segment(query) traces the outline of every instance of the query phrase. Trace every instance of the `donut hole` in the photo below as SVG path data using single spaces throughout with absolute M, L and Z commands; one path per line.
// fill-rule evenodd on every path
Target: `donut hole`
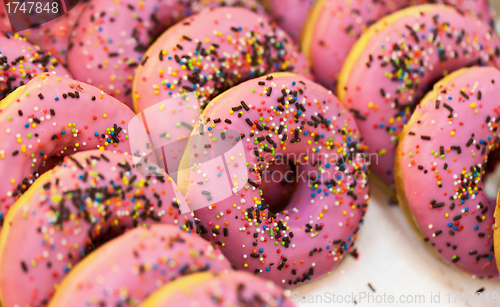
M 110 241 L 120 236 L 121 235 L 123 235 L 126 230 L 125 227 L 107 227 L 109 228 L 102 233 L 98 235 L 93 235 L 89 240 L 89 242 L 85 248 L 87 252 L 87 254 L 97 249 L 101 246 Z
M 58 155 L 54 155 L 56 156 L 53 156 L 43 160 L 40 166 L 37 170 L 36 173 L 38 173 L 38 175 L 41 175 L 59 165 L 62 164 L 63 160 L 64 160 L 64 156 Z
M 52 156 L 45 159 L 42 159 L 42 161 L 39 167 L 33 172 L 33 176 L 36 178 L 53 169 L 57 166 L 61 165 L 63 163 L 64 157 L 67 155 L 63 155 L 58 153 L 58 154 Z
M 262 191 L 263 197 L 268 205 L 271 212 L 276 213 L 283 211 L 290 202 L 297 185 L 296 176 L 296 167 L 288 161 L 284 159 L 277 159 L 269 164 L 268 168 L 264 172 L 261 179 L 262 181 L 260 187 Z
M 497 196 L 500 186 L 500 149 L 495 149 L 488 155 L 488 159 L 485 168 L 484 180 L 485 184 L 485 192 L 488 198 L 494 201 L 496 200 Z
M 415 102 L 415 107 L 417 106 L 420 101 L 424 98 L 426 94 L 433 91 L 436 84 L 446 76 L 445 74 L 440 73 L 438 74 L 432 74 L 428 76 L 429 80 L 425 83 L 421 89 L 421 90 L 416 93 L 416 97 L 412 100 Z

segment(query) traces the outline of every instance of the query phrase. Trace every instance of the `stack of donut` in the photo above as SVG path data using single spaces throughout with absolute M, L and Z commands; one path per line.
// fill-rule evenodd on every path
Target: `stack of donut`
M 170 1 L 151 0 L 84 0 L 62 17 L 19 33 L 12 33 L 7 8 L 0 2 L 0 177 L 0 306 L 195 306 L 295 306 L 287 290 L 331 273 L 345 257 L 353 252 L 370 202 L 369 177 L 397 200 L 411 228 L 431 252 L 450 265 L 477 278 L 497 279 L 500 256 L 500 223 L 495 223 L 496 199 L 486 194 L 485 182 L 495 166 L 500 139 L 497 130 L 500 117 L 500 39 L 492 29 L 492 12 L 485 0 L 443 1 L 405 0 L 376 1 L 242 0 Z

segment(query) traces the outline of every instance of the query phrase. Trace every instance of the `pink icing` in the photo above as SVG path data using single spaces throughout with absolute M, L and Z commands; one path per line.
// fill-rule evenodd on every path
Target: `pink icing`
M 71 269 L 86 255 L 103 243 L 131 228 L 160 223 L 176 224 L 181 228 L 189 230 L 192 224 L 187 217 L 177 214 L 176 194 L 169 178 L 146 178 L 132 168 L 132 157 L 106 151 L 94 150 L 80 153 L 65 158 L 63 163 L 47 173 L 36 184 L 36 189 L 21 198 L 22 206 L 8 215 L 9 227 L 4 226 L 0 244 L 3 248 L 0 252 L 0 294 L 3 306 L 36 306 L 45 305 L 53 294 L 56 286 Z M 107 263 L 102 261 L 102 274 Z
M 213 7 L 221 5 L 229 5 L 242 6 L 262 12 L 264 11 L 255 0 L 239 0 L 222 2 L 215 0 L 178 2 L 157 0 L 145 1 L 125 0 L 117 2 L 113 0 L 94 0 L 89 3 L 87 8 L 80 17 L 71 37 L 68 53 L 68 63 L 70 70 L 76 78 L 105 90 L 111 95 L 131 106 L 132 81 L 137 67 L 144 59 L 144 53 L 154 39 L 169 27 L 182 19 L 199 11 L 204 7 Z
M 293 39 L 298 40 L 300 37 L 303 27 L 305 24 L 310 10 L 314 5 L 316 1 L 314 0 L 269 0 L 270 9 L 273 17 L 281 28 L 285 30 Z
M 81 0 L 74 8 L 64 15 L 51 21 L 45 23 L 37 27 L 18 32 L 21 35 L 27 38 L 31 43 L 35 43 L 40 46 L 43 50 L 50 51 L 61 63 L 65 63 L 66 58 L 66 54 L 70 32 L 88 0 Z M 0 32 L 12 32 L 6 8 L 3 1 L 0 4 Z
M 0 4 L 0 32 L 11 32 L 11 28 L 10 23 L 4 3 L 4 1 L 1 1 Z
M 178 291 L 172 295 L 166 295 L 156 301 L 156 305 L 150 306 L 167 306 L 171 307 L 198 306 L 212 307 L 227 306 L 255 306 L 278 307 L 296 307 L 290 297 L 286 295 L 281 288 L 269 281 L 265 281 L 248 273 L 239 271 L 230 271 L 232 272 L 220 273 L 208 281 L 198 282 L 185 291 Z M 169 290 L 169 285 L 164 288 Z M 172 286 L 176 286 L 175 282 Z
M 157 41 L 145 54 L 147 61 L 139 68 L 135 78 L 134 95 L 135 107 L 139 111 L 163 100 L 188 92 L 195 92 L 201 105 L 205 106 L 211 99 L 231 87 L 248 79 L 276 71 L 290 71 L 311 77 L 308 66 L 290 37 L 267 18 L 241 8 L 224 7 L 226 8 L 207 9 L 198 14 L 188 18 L 169 29 Z
M 194 127 L 192 139 L 201 131 L 210 145 L 212 155 L 203 153 L 206 147 L 190 140 L 188 153 L 191 168 L 186 199 L 191 208 L 199 220 L 206 238 L 221 244 L 223 253 L 237 268 L 251 272 L 289 288 L 301 283 L 321 277 L 334 269 L 342 258 L 351 250 L 369 201 L 366 168 L 363 156 L 366 152 L 353 117 L 328 90 L 301 76 L 290 74 L 274 74 L 245 82 L 227 91 L 204 111 L 201 123 Z M 259 190 L 260 174 L 278 157 L 293 160 L 302 172 L 291 200 L 285 209 L 276 213 L 263 201 Z M 224 142 L 231 142 L 236 145 L 229 151 L 218 152 Z M 219 174 L 229 173 L 230 180 Z M 187 181 L 185 177 L 179 176 L 179 181 Z
M 492 19 L 492 13 L 486 0 L 440 0 L 436 1 L 420 0 L 390 0 L 384 1 L 362 0 L 357 1 L 335 0 L 326 0 L 314 27 L 314 33 L 308 34 L 313 36 L 311 43 L 311 57 L 313 71 L 319 83 L 332 90 L 336 91 L 338 75 L 349 52 L 360 35 L 366 30 L 368 26 L 377 21 L 382 17 L 410 5 L 430 3 L 444 3 L 453 5 L 473 15 L 478 15 L 488 22 Z
M 79 16 L 82 12 L 88 0 L 79 0 L 79 3 L 72 9 L 64 15 L 52 21 L 45 23 L 38 27 L 18 32 L 23 36 L 27 37 L 29 41 L 37 44 L 45 50 L 50 51 L 61 63 L 65 63 L 69 38 L 71 32 Z
M 409 5 L 434 4 L 444 4 L 453 6 L 464 12 L 473 16 L 484 20 L 489 23 L 493 22 L 494 13 L 492 9 L 489 4 L 489 0 L 407 0 L 409 3 Z
M 34 77 L 47 72 L 54 72 L 61 76 L 69 77 L 69 72 L 54 58 L 50 52 L 42 51 L 39 46 L 30 44 L 25 38 L 18 35 L 19 34 L 9 35 L 4 33 L 0 33 L 0 65 L 2 69 L 2 73 L 0 76 L 0 101 L 10 93 L 20 86 L 26 83 Z
M 0 171 L 3 175 L 0 185 L 0 220 L 2 224 L 6 213 L 10 207 L 28 188 L 38 176 L 39 168 L 44 166 L 44 161 L 50 160 L 54 156 L 59 157 L 79 151 L 101 148 L 119 152 L 130 152 L 130 147 L 126 130 L 126 123 L 135 116 L 132 111 L 115 99 L 96 88 L 74 80 L 47 73 L 34 78 L 28 83 L 20 95 L 8 106 L 0 112 Z M 12 165 L 17 166 L 13 172 Z M 114 135 L 120 127 L 118 134 Z
M 200 238 L 180 230 L 176 227 L 171 225 L 154 225 L 149 228 L 137 228 L 107 243 L 92 254 L 91 259 L 76 266 L 59 289 L 55 297 L 51 301 L 49 306 L 99 306 L 103 304 L 107 306 L 137 306 L 153 292 L 176 279 L 193 273 L 206 271 L 219 272 L 232 270 L 230 262 L 222 255 L 219 248 Z
M 393 183 L 393 168 L 396 145 L 404 125 L 410 117 L 415 104 L 419 102 L 423 94 L 438 80 L 447 73 L 466 66 L 478 64 L 482 65 L 493 64 L 500 55 L 499 40 L 486 23 L 461 14 L 451 7 L 440 6 L 436 5 L 423 14 L 414 13 L 398 20 L 370 38 L 365 48 L 354 65 L 346 83 L 346 94 L 343 100 L 344 104 L 356 114 L 357 122 L 371 152 L 378 154 L 377 160 L 370 161 L 373 173 L 389 183 Z
M 401 158 L 400 165 L 404 180 L 404 191 L 397 191 L 405 194 L 410 208 L 418 224 L 432 247 L 436 249 L 445 260 L 457 268 L 477 277 L 488 278 L 498 277 L 493 250 L 493 235 L 495 200 L 487 197 L 484 190 L 484 178 L 488 154 L 498 148 L 498 120 L 500 112 L 500 87 L 500 72 L 495 68 L 473 68 L 450 80 L 437 91 L 437 96 L 432 101 L 422 100 L 423 106 L 417 106 L 414 116 L 420 119 L 408 127 L 398 151 Z

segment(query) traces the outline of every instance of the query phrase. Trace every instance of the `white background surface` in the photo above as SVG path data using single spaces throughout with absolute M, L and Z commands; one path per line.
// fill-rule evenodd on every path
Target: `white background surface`
M 365 220 L 365 224 L 360 231 L 360 237 L 355 245 L 359 254 L 359 259 L 348 255 L 337 268 L 328 276 L 291 290 L 295 301 L 302 298 L 305 302 L 299 302 L 298 306 L 312 306 L 316 307 L 335 306 L 363 307 L 368 306 L 423 306 L 427 307 L 438 306 L 500 306 L 500 281 L 475 280 L 465 274 L 455 270 L 433 256 L 416 237 L 406 222 L 398 206 L 389 204 L 389 197 L 375 184 L 371 184 L 372 199 Z M 490 302 L 475 300 L 474 292 L 484 287 L 483 298 L 489 293 Z M 332 294 L 343 296 L 344 303 L 332 302 Z M 491 4 L 500 12 L 500 0 L 490 0 Z M 345 295 L 350 300 L 354 297 L 357 302 L 345 302 Z M 497 23 L 497 29 L 500 34 L 500 18 Z M 394 302 L 389 304 L 389 296 L 393 296 Z M 495 294 L 497 299 L 495 304 L 491 299 Z M 465 291 L 464 300 L 458 300 Z M 370 289 L 369 284 L 374 288 L 375 292 Z M 314 302 L 306 302 L 312 298 Z M 410 299 L 414 303 L 406 303 Z

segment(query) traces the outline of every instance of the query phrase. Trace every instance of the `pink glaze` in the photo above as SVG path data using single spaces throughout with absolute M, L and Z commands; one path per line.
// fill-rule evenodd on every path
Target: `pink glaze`
M 8 17 L 6 8 L 4 4 L 4 1 L 0 1 L 0 32 L 5 32 L 3 33 L 10 32 L 11 32 L 12 28 L 11 30 L 10 22 Z
M 494 13 L 492 9 L 489 4 L 489 0 L 405 0 L 409 2 L 409 5 L 434 4 L 444 4 L 448 5 L 453 6 L 466 13 L 478 18 L 482 19 L 489 23 L 493 23 Z
M 342 102 L 357 115 L 357 122 L 371 152 L 378 154 L 377 161 L 372 161 L 371 166 L 374 173 L 388 183 L 393 183 L 393 172 L 395 148 L 404 125 L 411 116 L 414 106 L 436 81 L 448 73 L 463 67 L 476 64 L 485 65 L 494 64 L 500 53 L 498 47 L 500 42 L 487 23 L 462 15 L 451 7 L 433 5 L 419 7 L 427 12 L 411 14 L 398 20 L 370 38 L 365 48 L 354 65 L 346 82 L 346 93 Z M 415 37 L 419 37 L 417 43 Z M 411 69 L 413 73 L 407 73 Z
M 309 13 L 316 1 L 314 0 L 268 0 L 271 12 L 278 25 L 288 33 L 295 41 L 299 40 L 303 27 L 307 21 Z
M 187 148 L 191 169 L 186 200 L 197 217 L 206 230 L 206 237 L 222 245 L 222 251 L 237 268 L 251 272 L 289 288 L 303 282 L 315 279 L 329 273 L 352 248 L 369 201 L 366 173 L 367 167 L 363 159 L 366 152 L 353 116 L 345 109 L 331 92 L 304 77 L 298 75 L 277 73 L 245 82 L 227 91 L 207 107 L 203 114 L 202 123 L 195 126 L 192 138 L 200 131 L 209 136 L 214 159 L 207 163 L 197 144 L 190 142 Z M 293 161 L 302 173 L 297 179 L 297 187 L 288 206 L 284 210 L 274 214 L 262 198 L 259 190 L 260 174 L 278 157 Z M 240 145 L 224 153 L 225 163 L 218 159 L 217 150 L 225 139 Z M 186 185 L 186 177 L 179 176 L 179 184 Z M 231 180 L 229 185 L 228 177 L 216 175 L 227 171 Z M 219 194 L 228 190 L 233 192 L 229 194 Z M 298 116 L 296 124 L 294 114 Z
M 249 273 L 238 271 L 232 271 L 218 274 L 213 278 L 199 282 L 193 280 L 195 285 L 183 286 L 179 286 L 186 278 L 181 279 L 167 286 L 155 293 L 155 300 L 146 302 L 144 307 L 162 307 L 166 306 L 173 307 L 196 306 L 212 307 L 229 306 L 253 306 L 280 307 L 296 307 L 289 295 L 285 294 L 283 290 L 270 281 L 265 281 Z
M 71 32 L 79 16 L 82 12 L 88 0 L 79 0 L 78 4 L 66 14 L 52 21 L 45 23 L 38 27 L 18 32 L 23 36 L 27 37 L 30 42 L 35 43 L 45 50 L 50 51 L 62 63 L 66 63 L 66 57 L 69 38 Z
M 4 33 L 0 33 L 0 64 L 2 68 L 0 78 L 0 100 L 4 99 L 6 96 L 20 86 L 26 83 L 34 77 L 47 72 L 54 72 L 61 76 L 69 77 L 69 73 L 52 54 L 41 50 L 39 46 L 30 44 L 25 38 L 18 35 L 19 34 L 9 35 Z
M 169 29 L 157 41 L 145 54 L 147 61 L 139 68 L 134 81 L 134 104 L 138 112 L 154 104 L 187 92 L 195 92 L 202 107 L 220 93 L 245 80 L 277 71 L 290 71 L 311 77 L 308 66 L 291 38 L 267 18 L 242 8 L 224 7 L 226 8 L 207 9 L 198 14 L 188 18 Z
M 112 238 L 132 228 L 159 223 L 177 224 L 179 228 L 188 229 L 192 223 L 184 216 L 179 216 L 173 203 L 177 203 L 174 189 L 169 177 L 163 179 L 154 177 L 147 179 L 133 168 L 131 156 L 106 151 L 92 150 L 65 157 L 64 162 L 42 176 L 9 213 L 6 219 L 6 225 L 2 230 L 0 245 L 0 294 L 3 306 L 38 306 L 45 305 L 54 293 L 56 287 L 75 264 L 97 247 Z M 101 262 L 102 273 L 109 262 Z M 121 249 L 123 260 L 127 254 Z M 129 259 L 129 268 L 133 267 Z
M 198 12 L 204 7 L 215 7 L 221 5 L 228 5 L 241 6 L 262 12 L 261 6 L 254 0 L 230 0 L 226 1 L 210 0 L 202 1 L 198 0 L 185 2 L 156 0 L 146 1 L 126 0 L 117 2 L 113 0 L 94 0 L 89 2 L 88 7 L 80 17 L 79 21 L 71 36 L 68 54 L 68 66 L 76 78 L 105 90 L 116 98 L 132 107 L 132 81 L 137 67 L 144 59 L 144 53 L 154 40 L 169 27 L 184 18 Z
M 485 22 L 490 22 L 492 18 L 492 12 L 486 0 L 437 0 L 432 1 L 424 0 L 390 0 L 384 1 L 362 0 L 357 1 L 335 0 L 325 0 L 324 5 L 314 27 L 314 32 L 307 35 L 312 35 L 310 57 L 314 73 L 319 83 L 332 90 L 336 90 L 338 77 L 345 59 L 359 36 L 364 33 L 368 26 L 377 21 L 382 17 L 404 7 L 417 4 L 434 3 L 442 3 L 454 5 L 467 13 L 484 17 Z
M 60 157 L 80 151 L 94 149 L 109 150 L 119 152 L 131 152 L 126 129 L 128 121 L 134 117 L 133 112 L 120 102 L 96 88 L 74 80 L 47 73 L 36 77 L 30 81 L 14 101 L 4 109 L 0 105 L 0 172 L 3 176 L 0 182 L 0 225 L 8 209 L 28 188 L 38 176 L 38 171 L 45 161 L 55 156 Z M 118 128 L 123 128 L 118 134 L 115 141 L 114 136 Z
M 437 96 L 430 101 L 425 100 L 416 108 L 414 116 L 420 116 L 419 120 L 408 127 L 408 134 L 404 135 L 398 155 L 401 155 L 400 165 L 404 180 L 404 191 L 410 208 L 418 224 L 432 246 L 448 262 L 457 268 L 477 277 L 486 278 L 498 278 L 493 249 L 493 234 L 495 199 L 488 199 L 484 190 L 484 175 L 489 153 L 498 148 L 498 140 L 497 123 L 500 112 L 500 72 L 495 68 L 472 68 L 448 81 L 446 85 L 440 87 Z
M 207 271 L 215 272 L 232 271 L 231 265 L 221 252 L 219 248 L 195 235 L 191 235 L 171 225 L 154 225 L 149 228 L 137 228 L 107 243 L 76 266 L 72 272 L 68 275 L 56 293 L 49 306 L 86 306 L 137 306 L 153 292 L 176 279 L 193 273 Z

